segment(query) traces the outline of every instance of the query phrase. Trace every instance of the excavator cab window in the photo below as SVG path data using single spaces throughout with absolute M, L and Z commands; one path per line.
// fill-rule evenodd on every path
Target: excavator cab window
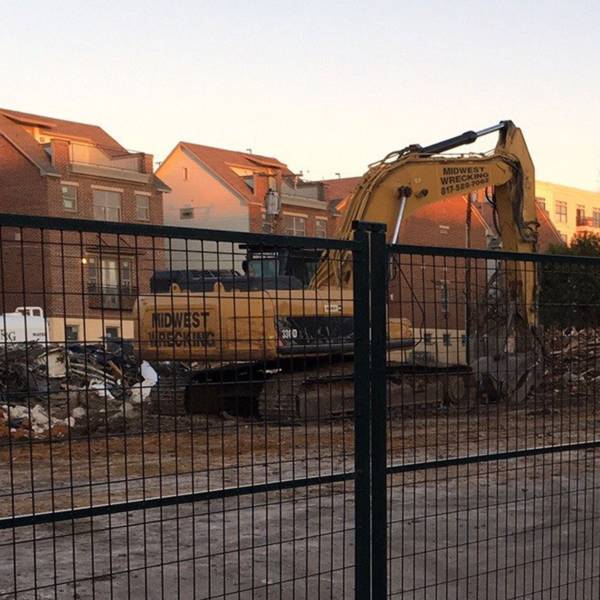
M 278 261 L 277 257 L 271 256 L 254 256 L 247 261 L 248 274 L 250 277 L 263 278 L 275 278 L 278 274 Z
M 284 271 L 280 274 L 295 277 L 301 281 L 304 285 L 308 285 L 312 279 L 315 273 L 319 259 L 319 255 L 310 256 L 305 253 L 300 255 L 288 254 L 284 267 Z
M 320 256 L 320 251 L 289 249 L 281 249 L 276 252 L 249 252 L 246 264 L 248 276 L 266 279 L 275 278 L 293 278 L 305 286 L 309 286 L 317 267 Z

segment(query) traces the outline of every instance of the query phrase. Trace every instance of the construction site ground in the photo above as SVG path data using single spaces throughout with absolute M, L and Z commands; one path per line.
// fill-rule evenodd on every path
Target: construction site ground
M 43 599 L 48 598 L 353 598 L 354 530 L 354 485 L 347 482 L 132 512 L 0 531 L 0 597 L 13 598 L 16 583 L 19 598 Z M 600 494 L 595 490 L 600 483 L 600 451 L 588 450 L 417 471 L 388 477 L 389 586 L 394 598 L 597 598 L 600 593 Z M 74 434 L 50 444 L 45 440 L 23 440 L 0 448 L 0 479 L 3 483 L 1 517 L 287 479 L 354 471 L 354 427 L 350 418 L 282 427 L 251 420 L 196 416 L 191 418 L 163 418 L 160 431 L 76 439 Z M 432 411 L 416 416 L 396 416 L 389 420 L 388 454 L 391 465 L 596 439 L 600 430 L 600 412 L 592 402 L 556 402 L 514 407 L 485 406 L 463 413 Z M 597 577 L 583 579 L 583 572 Z

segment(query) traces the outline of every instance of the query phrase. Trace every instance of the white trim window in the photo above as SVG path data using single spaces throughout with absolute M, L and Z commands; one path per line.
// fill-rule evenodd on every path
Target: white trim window
M 297 236 L 306 236 L 306 224 L 307 218 L 295 215 L 284 214 L 284 227 L 286 235 Z
M 94 256 L 87 257 L 88 273 L 88 289 L 89 293 L 102 293 L 111 294 L 130 293 L 133 281 L 132 270 L 132 261 L 128 258 L 121 258 L 113 256 L 100 257 Z
M 316 218 L 315 223 L 315 237 L 322 238 L 327 238 L 327 219 L 321 218 Z
M 65 342 L 74 342 L 79 340 L 79 325 L 75 324 L 65 324 Z
M 110 221 L 117 222 L 121 221 L 121 200 L 122 194 L 119 192 L 100 189 L 93 189 L 93 202 L 94 218 L 103 221 Z
M 558 223 L 567 223 L 567 203 L 564 201 L 556 201 L 555 206 L 555 218 Z
M 70 212 L 77 212 L 78 208 L 78 188 L 76 185 L 65 183 L 61 183 L 61 190 L 63 209 Z
M 115 325 L 106 325 L 104 329 L 105 331 L 105 336 L 104 336 L 106 340 L 112 340 L 119 339 L 120 337 L 120 327 Z
M 142 221 L 150 221 L 150 197 L 146 195 L 140 194 L 135 194 L 136 208 L 136 216 L 137 220 Z

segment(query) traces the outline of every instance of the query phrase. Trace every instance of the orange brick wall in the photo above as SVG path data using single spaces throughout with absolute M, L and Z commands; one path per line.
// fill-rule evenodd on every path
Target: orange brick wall
M 22 232 L 4 227 L 2 234 L 0 265 L 0 282 L 3 291 L 0 295 L 1 312 L 13 311 L 16 306 L 25 304 L 43 306 L 48 316 L 59 316 L 116 319 L 133 319 L 131 311 L 90 309 L 84 295 L 87 279 L 86 266 L 81 262 L 84 255 L 98 254 L 98 247 L 102 246 L 104 255 L 128 257 L 134 266 L 132 274 L 133 285 L 139 288 L 140 293 L 148 293 L 151 272 L 164 266 L 164 240 L 119 236 L 90 234 L 47 232 L 41 245 L 39 233 L 30 230 Z M 62 177 L 43 177 L 35 166 L 0 136 L 0 212 L 71 218 L 93 219 L 93 185 L 122 189 L 122 222 L 137 222 L 135 192 L 150 192 L 150 220 L 143 223 L 163 224 L 162 194 L 154 185 L 80 175 L 70 172 L 68 146 L 66 142 L 54 141 L 52 147 L 54 164 Z M 78 184 L 78 211 L 74 212 L 65 210 L 62 203 L 61 180 Z M 140 161 L 144 171 L 152 167 L 151 155 L 141 155 Z

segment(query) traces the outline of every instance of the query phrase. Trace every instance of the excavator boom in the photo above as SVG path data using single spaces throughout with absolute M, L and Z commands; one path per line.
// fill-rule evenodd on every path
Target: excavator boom
M 471 131 L 426 147 L 414 145 L 390 154 L 370 168 L 359 185 L 346 202 L 346 207 L 338 232 L 340 239 L 351 239 L 354 221 L 386 223 L 388 243 L 398 243 L 401 224 L 409 216 L 424 207 L 453 196 L 469 194 L 483 188 L 491 189 L 497 226 L 504 250 L 521 253 L 536 252 L 538 224 L 536 220 L 534 167 L 521 131 L 510 121 L 503 122 L 478 132 Z M 519 296 L 520 313 L 530 326 L 536 323 L 534 276 L 516 265 L 510 275 L 513 293 Z M 313 284 L 318 289 L 325 286 L 351 286 L 351 264 L 340 256 L 336 261 L 327 256 L 328 265 L 319 265 Z M 498 131 L 499 139 L 493 152 L 485 154 L 465 154 L 441 155 L 441 153 L 475 141 L 482 136 Z M 337 270 L 331 270 L 331 264 L 340 265 Z

